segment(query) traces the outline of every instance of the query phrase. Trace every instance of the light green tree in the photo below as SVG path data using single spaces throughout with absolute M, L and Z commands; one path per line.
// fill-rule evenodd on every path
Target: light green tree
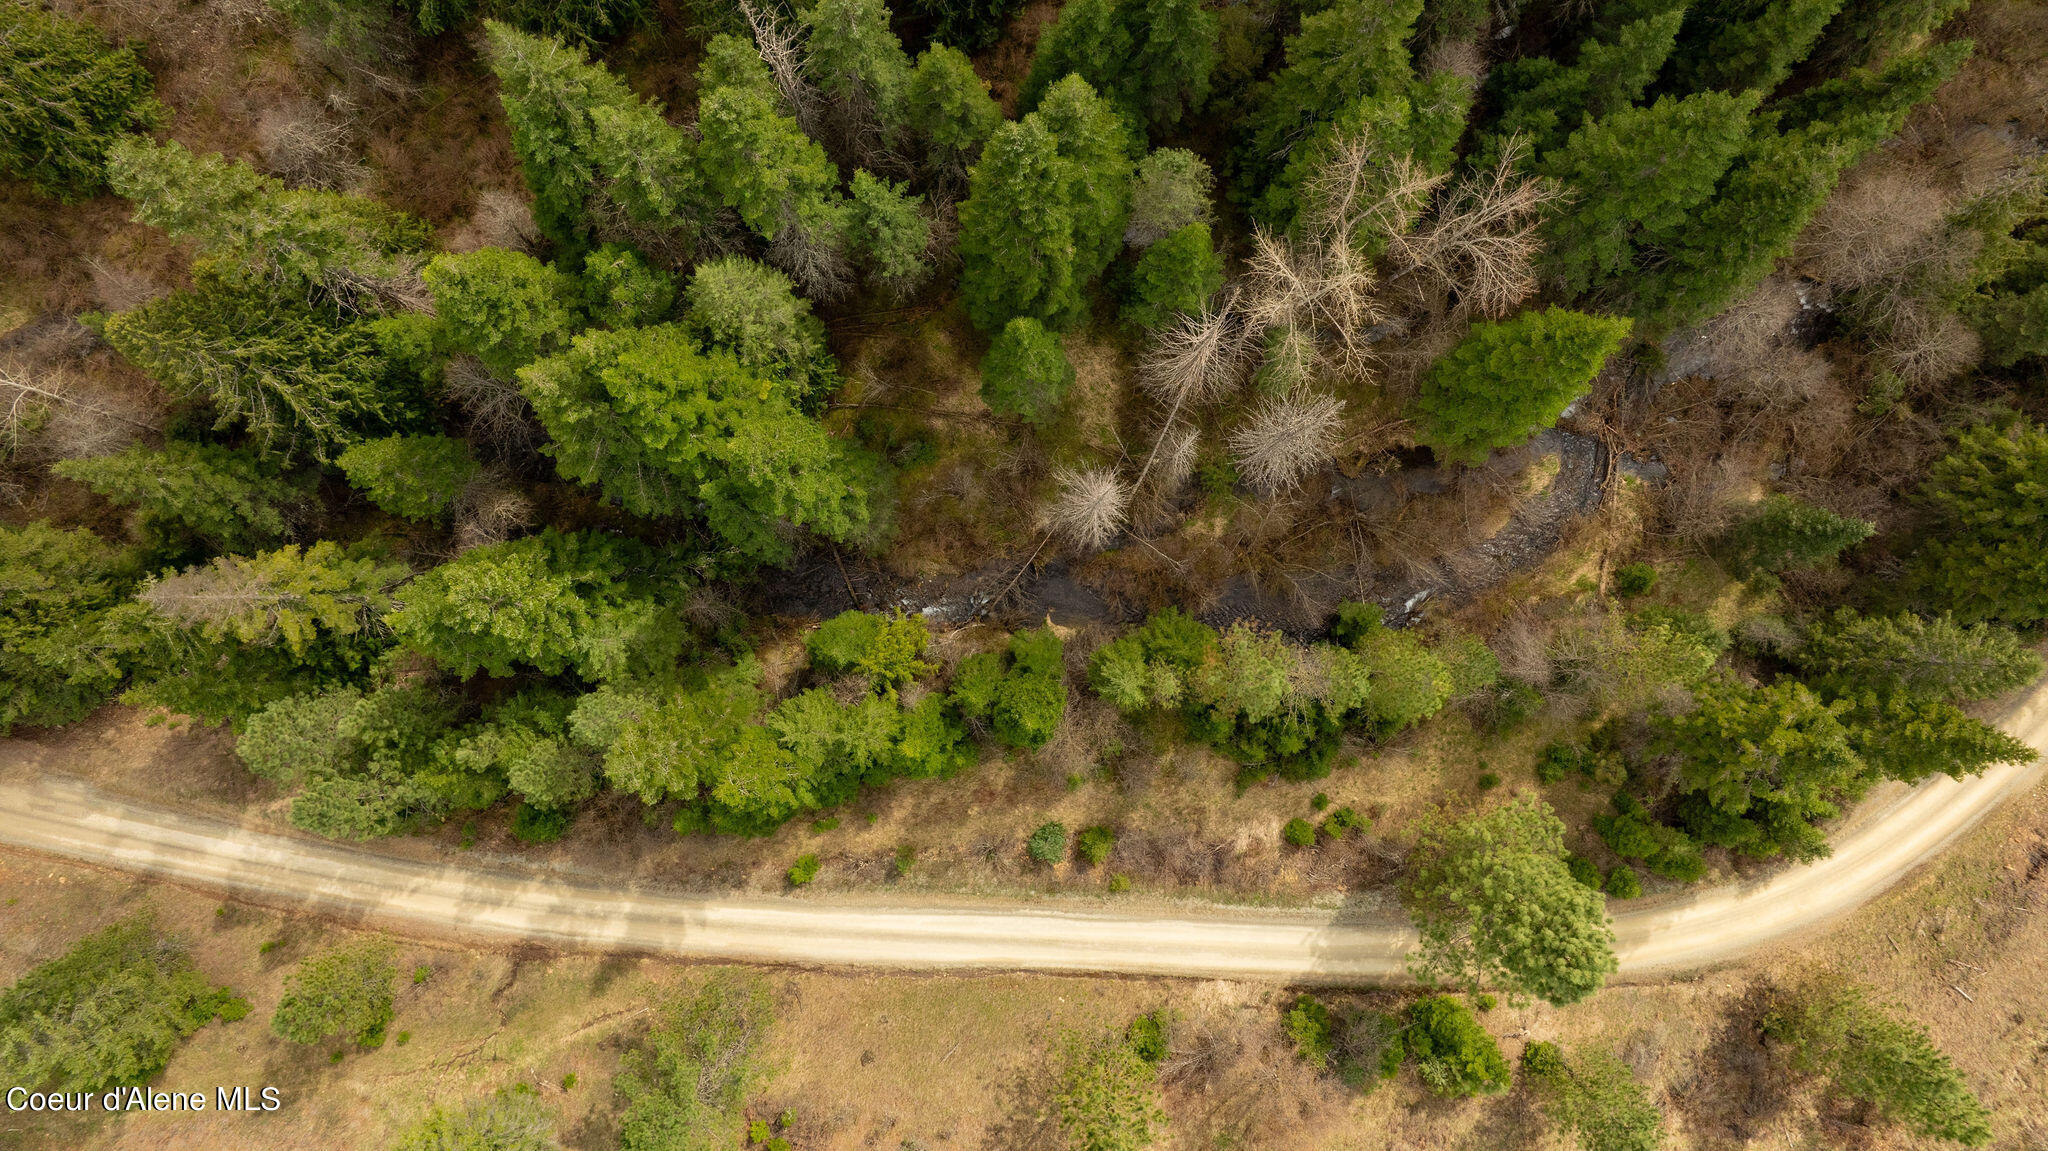
M 1584 1050 L 1568 1055 L 1552 1042 L 1534 1042 L 1525 1047 L 1520 1061 L 1526 1076 L 1534 1082 L 1546 1114 L 1554 1124 L 1573 1133 L 1582 1151 L 1657 1151 L 1665 1144 L 1664 1118 L 1625 1064 L 1605 1050 Z
M 962 181 L 980 153 L 984 144 L 1003 122 L 1003 115 L 965 54 L 944 44 L 934 44 L 921 53 L 908 87 L 906 117 L 910 129 L 923 143 L 926 175 L 947 185 Z
M 1554 308 L 1525 312 L 1506 321 L 1480 321 L 1458 346 L 1429 369 L 1415 404 L 1428 444 L 1446 461 L 1478 463 L 1494 449 L 1520 444 L 1540 429 L 1553 425 L 1568 404 L 1582 395 L 1630 330 L 1630 321 Z
M 1058 412 L 1061 403 L 1076 374 L 1058 338 L 1033 317 L 1019 317 L 1010 321 L 994 339 L 981 367 L 981 394 L 992 410 L 1020 417 L 1036 425 L 1047 424 Z
M 387 1026 L 394 1016 L 394 981 L 397 973 L 390 944 L 374 940 L 340 946 L 302 960 L 287 981 L 285 993 L 272 1017 L 272 1030 L 283 1039 L 302 1044 L 317 1043 L 336 1035 L 347 1036 L 363 1047 L 381 1046 Z
M 393 514 L 420 520 L 445 514 L 479 469 L 463 440 L 433 435 L 402 435 L 361 442 L 346 448 L 335 461 L 352 485 L 365 493 L 375 505 Z
M 562 350 L 580 324 L 579 307 L 581 294 L 575 279 L 528 255 L 499 248 L 484 248 L 470 253 L 437 255 L 427 266 L 423 275 L 451 345 L 480 359 L 495 372 L 508 376 L 535 360 Z
M 179 574 L 154 577 L 136 596 L 158 614 L 213 641 L 231 640 L 244 645 L 280 645 L 300 659 L 316 646 L 383 629 L 381 617 L 393 604 L 393 591 L 412 574 L 404 563 L 349 557 L 335 541 L 321 540 L 303 549 L 293 546 L 247 556 L 223 556 Z

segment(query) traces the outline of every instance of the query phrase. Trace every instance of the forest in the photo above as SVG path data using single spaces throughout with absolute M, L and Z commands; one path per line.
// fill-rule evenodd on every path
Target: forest
M 1227 793 L 1195 831 L 1258 839 L 1274 868 L 1329 852 L 1335 889 L 1384 887 L 1421 931 L 1417 977 L 1450 993 L 1360 1015 L 1302 996 L 1283 1023 L 1305 1064 L 1356 1086 L 1413 1065 L 1441 1096 L 1504 1090 L 1511 1070 L 1471 1013 L 1483 990 L 1564 1006 L 1592 996 L 1616 970 L 1608 905 L 1826 857 L 1831 826 L 1876 787 L 2034 759 L 1984 708 L 2038 679 L 2048 603 L 2048 8 L 2028 0 L 903 0 L 71 0 L 0 5 L 0 734 L 41 740 L 115 706 L 214 731 L 296 830 L 347 842 L 504 829 L 520 852 L 579 851 L 633 824 L 769 867 L 790 890 L 835 884 L 831 833 L 904 789 L 979 812 L 1001 770 L 1041 781 L 991 801 L 1030 834 L 970 850 L 896 846 L 891 879 L 992 866 L 1008 886 L 1258 894 L 1261 880 L 1140 858 L 1182 826 L 1120 819 L 1205 763 Z M 1983 1145 L 1991 1129 L 1947 1060 L 1850 981 L 1822 979 L 1773 1006 L 1767 1028 L 1812 1072 L 1916 1131 Z M 61 968 L 0 1000 L 0 1055 L 52 1082 L 120 1084 L 234 1002 L 134 933 L 96 936 L 65 964 L 107 967 L 166 1004 L 118 1061 L 28 1020 L 80 977 Z M 1519 1064 L 1549 1114 L 1590 1148 L 1656 1147 L 1658 1119 L 1611 1057 L 1532 1043 Z M 1162 1022 L 1066 1053 L 1078 1107 L 1130 1103 L 1074 1147 L 1141 1147 Z M 653 1053 L 620 1089 L 664 1117 L 621 1146 L 667 1147 L 676 1059 Z M 722 982 L 666 1025 L 672 1042 L 769 1008 Z M 1105 797 L 1086 827 L 1042 817 L 1061 786 Z M 306 1008 L 279 1036 L 383 1035 Z

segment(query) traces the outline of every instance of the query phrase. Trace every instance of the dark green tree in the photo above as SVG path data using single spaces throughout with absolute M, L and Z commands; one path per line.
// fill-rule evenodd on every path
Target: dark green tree
M 1022 0 L 913 0 L 912 8 L 934 21 L 933 38 L 936 42 L 953 45 L 970 52 L 987 48 L 1000 37 L 1008 20 L 1022 5 Z
M 1776 494 L 1767 497 L 1726 535 L 1722 543 L 1731 573 L 1746 580 L 1760 572 L 1775 573 L 1818 566 L 1832 562 L 1842 551 L 1867 539 L 1875 530 L 1871 523 L 1838 515 L 1790 495 Z
M 1887 57 L 1917 42 L 1968 7 L 1968 0 L 1846 0 L 1824 31 L 1813 57 L 1835 68 L 1860 66 Z
M 919 57 L 909 84 L 905 113 L 909 128 L 922 142 L 927 176 L 945 184 L 961 181 L 980 154 L 982 147 L 1003 121 L 1002 113 L 965 54 L 940 42 L 925 50 Z
M 855 174 L 850 189 L 849 248 L 869 282 L 898 299 L 908 297 L 929 275 L 927 254 L 931 244 L 931 227 L 920 205 L 904 188 L 859 169 Z
M 1496 1042 L 1463 1001 L 1446 995 L 1435 995 L 1417 1001 L 1408 1007 L 1404 1040 L 1408 1057 L 1415 1061 L 1420 1079 L 1431 1092 L 1444 1098 L 1463 1098 L 1504 1092 L 1511 1084 L 1511 1071 Z
M 1457 820 L 1437 811 L 1423 820 L 1402 893 L 1424 941 L 1412 967 L 1422 979 L 1462 984 L 1475 991 L 1491 983 L 1562 1006 L 1579 1001 L 1598 990 L 1617 967 L 1602 897 L 1575 881 L 1567 868 L 1563 825 L 1541 801 L 1525 799 Z
M 442 436 L 407 435 L 360 442 L 343 451 L 336 462 L 353 486 L 364 492 L 374 504 L 395 515 L 420 519 L 433 518 L 445 514 L 479 470 L 465 441 Z
M 1035 318 L 1021 317 L 1011 320 L 994 339 L 981 367 L 981 394 L 992 410 L 1020 417 L 1042 427 L 1058 414 L 1062 401 L 1076 374 L 1057 336 L 1049 331 Z
M 155 99 L 153 79 L 131 47 L 110 45 L 98 30 L 28 3 L 12 3 L 0 9 L 0 179 L 25 181 L 41 195 L 69 201 L 91 196 L 104 187 L 108 151 L 129 133 L 149 131 L 163 120 L 165 108 Z
M 1459 345 L 1430 368 L 1415 403 L 1428 444 L 1445 461 L 1479 463 L 1494 449 L 1516 445 L 1555 422 L 1567 405 L 1582 395 L 1630 331 L 1630 321 L 1556 308 L 1524 312 L 1509 320 L 1480 322 Z
M 1555 1044 L 1538 1041 L 1525 1046 L 1520 1063 L 1527 1079 L 1533 1082 L 1552 1123 L 1573 1133 L 1582 1151 L 1656 1151 L 1664 1145 L 1664 1118 L 1626 1064 L 1605 1050 L 1582 1050 L 1569 1056 Z
M 831 105 L 851 155 L 864 159 L 895 142 L 906 124 L 912 71 L 911 61 L 891 28 L 891 13 L 882 0 L 819 0 L 798 14 L 805 33 L 804 71 Z
M 528 35 L 495 20 L 484 23 L 489 65 L 497 77 L 513 143 L 527 187 L 534 197 L 534 218 L 544 232 L 559 243 L 579 243 L 604 173 L 597 166 L 595 111 L 606 108 L 629 112 L 639 104 L 625 83 L 601 67 L 589 64 L 583 51 L 547 37 Z M 631 131 L 633 117 L 622 115 L 613 126 Z
M 250 454 L 226 448 L 172 441 L 160 452 L 137 446 L 114 455 L 61 461 L 51 469 L 62 477 L 80 482 L 117 505 L 134 507 L 140 534 L 157 550 L 176 554 L 197 547 L 219 552 L 272 544 L 289 532 L 306 500 L 303 491 L 266 472 Z
M 1922 1026 L 1874 1000 L 1872 991 L 1840 975 L 1823 974 L 1776 996 L 1764 1021 L 1764 1033 L 1787 1046 L 1794 1069 L 1822 1077 L 1834 1091 L 1875 1108 L 1884 1117 L 1926 1137 L 1954 1140 L 1966 1146 L 1985 1146 L 1991 1142 L 1990 1114 L 1949 1058 L 1935 1046 Z
M 1865 616 L 1851 608 L 1838 608 L 1832 616 L 1815 625 L 1793 658 L 1812 685 L 1841 695 L 1864 689 L 1887 693 L 1898 692 L 1956 703 L 2002 695 L 2035 680 L 2042 672 L 2042 659 L 2010 629 L 1986 623 L 1962 625 L 1946 614 L 1930 618 L 1903 612 L 1893 616 Z
M 1847 708 L 1842 715 L 1851 747 L 1873 773 L 1913 783 L 1938 772 L 1957 778 L 1978 774 L 1999 763 L 2030 763 L 2037 755 L 2026 743 L 1969 715 L 1951 703 L 1938 699 L 1866 690 L 1846 695 Z
M 35 1090 L 86 1092 L 145 1083 L 164 1066 L 184 1039 L 217 1017 L 239 1020 L 249 1006 L 195 971 L 187 948 L 160 933 L 146 911 L 82 939 L 64 955 L 32 968 L 0 996 L 0 1071 L 11 1084 Z
M 1020 88 L 1019 109 L 1026 112 L 1036 109 L 1052 85 L 1069 74 L 1076 74 L 1133 120 L 1160 130 L 1169 129 L 1206 102 L 1218 52 L 1219 19 L 1195 0 L 1072 0 L 1061 9 L 1055 23 L 1041 33 L 1029 73 Z
M 1223 259 L 1213 246 L 1208 224 L 1192 223 L 1145 249 L 1132 272 L 1130 294 L 1121 313 L 1125 322 L 1139 329 L 1156 329 L 1182 317 L 1200 315 L 1223 282 Z
M 363 1047 L 381 1046 L 386 1028 L 394 1016 L 394 981 L 397 973 L 390 944 L 373 940 L 339 946 L 301 961 L 287 981 L 286 990 L 272 1018 L 272 1030 L 280 1037 L 296 1043 L 313 1044 L 337 1035 L 347 1036 Z
M 1671 91 L 1686 93 L 1713 89 L 1732 92 L 1754 90 L 1768 93 L 1777 88 L 1807 56 L 1844 0 L 1740 0 L 1732 4 L 1690 7 L 1669 67 Z
M 1954 449 L 1935 464 L 1919 495 L 1932 514 L 1932 527 L 1916 558 L 1918 585 L 1935 603 L 1967 621 L 1998 620 L 2025 625 L 2048 617 L 2048 504 L 2048 433 L 2023 418 L 2005 430 L 1985 424 L 1962 432 Z
M 100 637 L 141 573 L 137 557 L 81 529 L 58 529 L 38 520 L 17 528 L 0 526 L 0 737 L 17 724 L 56 725 L 79 719 L 115 691 L 127 673 L 126 662 Z
M 1860 795 L 1871 780 L 1870 770 L 1853 748 L 1842 719 L 1847 703 L 1826 704 L 1802 684 L 1782 679 L 1769 687 L 1755 688 L 1724 681 L 1707 683 L 1697 691 L 1693 710 L 1658 720 L 1661 746 L 1680 757 L 1679 779 L 1686 793 L 1679 813 L 1690 834 L 1703 842 L 1761 858 L 1784 854 L 1802 862 L 1829 854 L 1825 836 L 1814 824 L 1839 815 L 1838 802 Z
M 1550 56 L 1526 56 L 1503 64 L 1488 76 L 1500 109 L 1491 129 L 1495 138 L 1488 150 L 1497 156 L 1504 138 L 1519 133 L 1539 159 L 1561 144 L 1589 118 L 1597 120 L 1635 104 L 1658 75 L 1670 53 L 1685 12 L 1685 5 L 1673 3 L 1658 11 L 1609 30 L 1597 30 L 1579 45 L 1575 58 L 1569 66 Z
M 762 61 L 746 48 L 708 58 L 700 73 L 699 135 L 698 159 L 707 187 L 755 233 L 771 243 L 793 229 L 786 242 L 823 254 L 837 253 L 844 244 L 845 206 L 837 191 L 839 172 L 820 145 L 806 136 L 796 119 L 787 113 Z M 729 76 L 717 65 L 749 60 L 744 70 Z

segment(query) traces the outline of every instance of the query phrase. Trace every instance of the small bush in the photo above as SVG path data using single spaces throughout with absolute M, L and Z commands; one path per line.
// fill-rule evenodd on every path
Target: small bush
M 1619 899 L 1632 899 L 1641 896 L 1643 889 L 1639 878 L 1631 867 L 1624 864 L 1616 867 L 1609 873 L 1605 886 L 1606 893 L 1610 896 Z
M 1068 845 L 1068 832 L 1063 823 L 1055 821 L 1043 824 L 1032 833 L 1027 842 L 1027 850 L 1030 857 L 1037 862 L 1048 866 L 1055 865 L 1066 857 Z
M 813 853 L 807 853 L 800 856 L 788 871 L 787 876 L 791 885 L 800 887 L 808 884 L 814 880 L 820 871 L 821 864 L 818 856 Z
M 1282 838 L 1289 844 L 1302 848 L 1312 847 L 1316 841 L 1316 829 L 1304 818 L 1295 818 L 1288 821 L 1282 832 Z
M 1585 765 L 1590 754 L 1584 746 L 1560 741 L 1548 744 L 1539 755 L 1536 762 L 1536 772 L 1539 782 L 1547 786 L 1557 783 L 1570 774 L 1586 770 Z
M 1418 1001 L 1410 1007 L 1406 1044 L 1423 1082 L 1434 1093 L 1448 1099 L 1504 1092 L 1510 1084 L 1510 1070 L 1493 1037 L 1479 1024 L 1470 1008 L 1453 997 L 1438 995 Z
M 543 844 L 561 839 L 566 833 L 573 819 L 573 811 L 537 807 L 522 800 L 514 811 L 510 826 L 513 835 L 522 842 L 530 844 Z
M 1101 866 L 1113 851 L 1116 840 L 1116 833 L 1112 828 L 1105 826 L 1095 826 L 1084 829 L 1076 838 L 1076 849 L 1080 857 L 1092 866 Z
M 1162 1011 L 1154 1011 L 1137 1016 L 1126 1029 L 1126 1040 L 1144 1062 L 1156 1065 L 1163 1061 L 1169 1052 L 1164 1015 Z
M 896 853 L 893 866 L 895 875 L 899 878 L 906 877 L 913 870 L 918 850 L 912 845 L 904 845 L 899 847 Z
M 1297 998 L 1282 1017 L 1282 1030 L 1301 1060 L 1318 1071 L 1328 1069 L 1336 1044 L 1336 1034 L 1339 1024 L 1327 1007 L 1312 996 L 1304 994 Z
M 1319 792 L 1311 799 L 1311 806 L 1314 811 L 1321 812 L 1328 808 L 1331 801 L 1326 793 Z
M 1566 860 L 1567 870 L 1575 881 L 1590 889 L 1601 890 L 1603 885 L 1602 877 L 1598 867 L 1591 859 L 1573 853 Z
M 1480 791 L 1489 791 L 1499 786 L 1502 780 L 1498 773 L 1491 771 L 1485 771 L 1478 777 L 1477 786 Z
M 1361 831 L 1370 826 L 1370 820 L 1360 815 L 1352 807 L 1344 806 L 1336 809 L 1327 816 L 1321 829 L 1333 839 L 1342 839 L 1355 830 Z
M 837 829 L 840 825 L 839 817 L 827 817 L 813 821 L 810 827 L 811 832 L 820 834 Z
M 1653 565 L 1639 561 L 1624 565 L 1616 570 L 1613 581 L 1613 587 L 1617 595 L 1631 598 L 1643 595 L 1654 589 L 1659 575 Z
M 1110 876 L 1107 883 L 1107 889 L 1113 893 L 1121 893 L 1129 891 L 1132 885 L 1130 877 L 1122 873 L 1115 873 Z
M 414 969 L 412 981 L 415 986 L 425 984 L 431 978 L 433 970 L 431 964 L 418 964 Z

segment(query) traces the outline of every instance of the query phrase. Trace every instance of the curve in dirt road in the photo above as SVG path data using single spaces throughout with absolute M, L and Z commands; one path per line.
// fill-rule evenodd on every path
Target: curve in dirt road
M 1148 914 L 1047 909 L 1043 904 L 979 901 L 958 907 L 864 904 L 820 898 L 711 898 L 618 889 L 401 859 L 129 803 L 77 782 L 47 779 L 35 784 L 0 784 L 0 845 L 69 858 L 231 894 L 257 903 L 344 917 L 430 934 L 774 963 L 937 969 L 999 969 L 1268 979 L 1318 983 L 1367 983 L 1402 979 L 1415 934 L 1403 924 L 1344 922 L 1333 914 L 1226 909 Z M 2036 765 L 2002 767 L 1962 782 L 1940 776 L 1912 788 L 1894 785 L 1865 804 L 1825 860 L 1786 869 L 1764 880 L 1634 905 L 1614 918 L 1622 978 L 1651 976 L 1726 960 L 1844 915 L 1898 881 L 2040 776 Z M 2048 683 L 2010 709 L 2001 725 L 2038 749 L 2048 750 Z

